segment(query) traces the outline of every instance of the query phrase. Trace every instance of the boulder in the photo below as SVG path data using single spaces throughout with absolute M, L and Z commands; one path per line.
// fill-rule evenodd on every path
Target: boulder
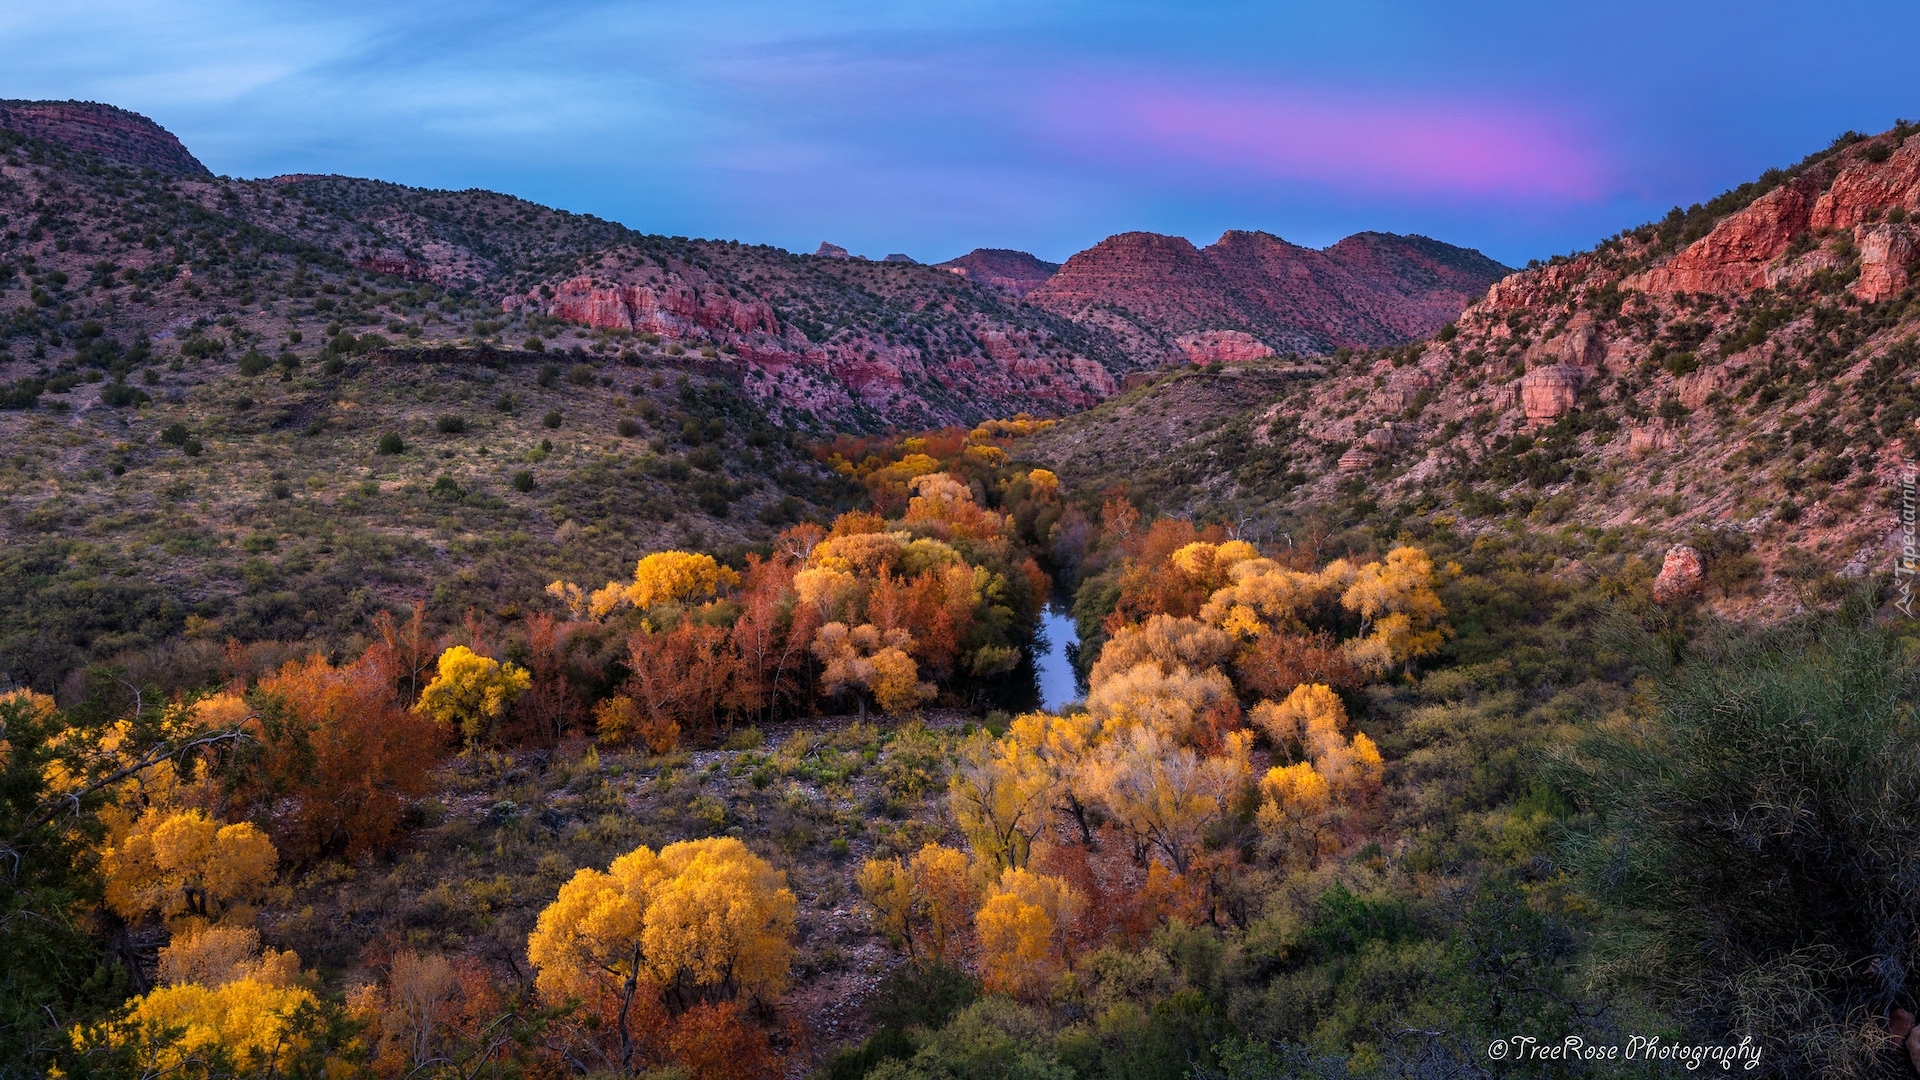
M 1580 370 L 1564 364 L 1553 364 L 1530 371 L 1521 379 L 1519 397 L 1529 426 L 1543 426 L 1553 422 L 1573 409 L 1582 380 Z
M 1687 545 L 1673 545 L 1666 553 L 1662 567 L 1653 584 L 1652 595 L 1656 602 L 1665 604 L 1680 600 L 1698 591 L 1704 579 L 1704 565 L 1697 550 Z

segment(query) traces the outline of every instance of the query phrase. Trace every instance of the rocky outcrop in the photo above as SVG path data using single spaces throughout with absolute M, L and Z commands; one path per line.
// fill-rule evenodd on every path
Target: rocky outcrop
M 1655 601 L 1663 604 L 1676 602 L 1697 592 L 1704 581 L 1704 566 L 1699 552 L 1689 545 L 1674 545 L 1667 550 L 1662 566 L 1652 586 L 1652 596 Z
M 1455 316 L 1506 270 L 1478 253 L 1421 237 L 1361 233 L 1323 250 L 1300 247 L 1263 232 L 1230 231 L 1202 250 L 1183 238 L 1150 233 L 1122 233 L 1076 255 L 1028 296 L 1030 301 L 1069 318 L 1093 322 L 1118 316 L 1148 332 L 1174 337 L 1217 330 L 1239 330 L 1282 352 L 1316 353 L 1342 346 L 1367 347 L 1401 342 L 1433 332 Z
M 212 173 L 188 151 L 176 136 L 145 116 L 126 110 L 94 102 L 0 100 L 0 128 L 132 165 L 178 176 L 210 178 Z
M 1059 270 L 1060 264 L 1044 261 L 1026 252 L 1003 249 L 979 248 L 963 256 L 936 265 L 979 284 L 1003 289 L 1023 298 Z
M 1767 285 L 1767 266 L 1787 250 L 1795 236 L 1811 226 L 1814 204 L 1819 192 L 1819 177 L 1809 172 L 1765 194 L 1740 211 L 1727 215 L 1706 235 L 1657 268 L 1627 279 L 1626 285 L 1657 295 L 1670 295 L 1677 292 L 1718 293 L 1742 296 Z
M 1904 291 L 1911 282 L 1911 269 L 1920 255 L 1920 244 L 1916 244 L 1912 228 L 1904 226 L 1881 224 L 1859 228 L 1858 248 L 1860 261 L 1860 274 L 1851 286 L 1852 294 L 1864 302 L 1877 303 L 1890 299 Z
M 1190 361 L 1196 364 L 1219 362 L 1241 362 L 1263 359 L 1273 355 L 1274 351 L 1254 336 L 1243 331 L 1231 330 L 1213 330 L 1179 336 L 1175 342 Z
M 814 257 L 844 259 L 851 258 L 849 251 L 843 247 L 823 240 L 814 253 Z
M 1563 364 L 1553 364 L 1529 371 L 1520 381 L 1519 399 L 1529 426 L 1542 426 L 1550 424 L 1573 409 L 1582 383 L 1582 376 L 1579 369 Z
M 1920 136 L 1910 136 L 1896 149 L 1892 147 L 1890 138 L 1883 136 L 1857 145 L 1853 150 L 1851 163 L 1842 168 L 1827 191 L 1821 194 L 1810 215 L 1810 226 L 1817 230 L 1843 229 L 1878 220 L 1892 207 L 1900 206 L 1910 213 L 1920 210 Z M 1869 155 L 1878 156 L 1877 146 L 1891 151 L 1883 161 L 1874 162 Z
M 699 331 L 779 336 L 779 324 L 770 306 L 761 300 L 742 301 L 717 290 L 699 290 L 682 281 L 625 284 L 597 281 L 581 275 L 529 293 L 525 301 L 541 305 L 548 315 L 597 329 L 619 329 L 653 333 L 670 340 L 693 336 Z

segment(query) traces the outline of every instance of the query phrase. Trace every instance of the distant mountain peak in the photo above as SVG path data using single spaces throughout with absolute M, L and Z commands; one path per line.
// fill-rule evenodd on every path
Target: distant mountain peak
M 1420 237 L 1374 232 L 1355 234 L 1323 250 L 1302 247 L 1262 230 L 1228 230 L 1213 244 L 1200 249 L 1183 237 L 1144 232 L 1120 233 L 1073 257 L 1028 299 L 1059 314 L 1108 326 L 1128 341 L 1136 353 L 1150 351 L 1156 341 L 1167 360 L 1194 356 L 1191 335 L 1236 332 L 1285 352 L 1320 353 L 1342 346 L 1380 346 L 1417 338 L 1436 331 L 1510 271 L 1479 252 Z
M 936 265 L 976 283 L 1004 289 L 1023 298 L 1060 269 L 1060 264 L 1044 261 L 1024 251 L 992 248 L 977 248 L 967 254 Z

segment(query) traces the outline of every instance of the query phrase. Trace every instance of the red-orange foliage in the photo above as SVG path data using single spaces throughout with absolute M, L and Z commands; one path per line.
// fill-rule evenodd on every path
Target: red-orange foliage
M 429 771 L 441 751 L 441 739 L 431 720 L 403 707 L 393 696 L 394 674 L 383 651 L 371 650 L 358 661 L 336 668 L 319 655 L 289 663 L 257 685 L 261 719 L 255 723 L 260 759 L 239 771 L 235 795 L 242 801 L 273 808 L 271 832 L 282 853 L 299 860 L 333 852 L 352 858 L 383 848 L 399 838 L 406 804 L 426 791 Z
M 638 708 L 643 720 L 657 724 L 676 722 L 682 730 L 707 736 L 720 729 L 725 716 L 726 699 L 740 660 L 728 646 L 729 630 L 687 619 L 671 629 L 654 632 L 636 630 L 629 639 L 629 676 L 625 689 Z
M 1254 697 L 1281 700 L 1301 684 L 1322 684 L 1338 690 L 1361 686 L 1365 679 L 1330 634 L 1320 632 L 1309 636 L 1278 633 L 1261 634 L 1243 651 L 1234 664 L 1241 689 Z
M 563 622 L 546 613 L 536 613 L 527 620 L 527 666 L 532 678 L 531 688 L 515 701 L 511 724 L 503 729 L 502 736 L 510 742 L 537 740 L 556 746 L 565 735 L 582 727 L 588 715 L 587 707 L 573 680 L 576 662 L 569 647 L 572 636 L 579 628 L 579 624 Z
M 757 555 L 749 555 L 747 572 L 740 590 L 741 611 L 730 632 L 729 647 L 739 661 L 726 695 L 726 707 L 748 716 L 769 718 L 782 704 L 800 700 L 809 647 L 820 620 L 816 606 L 795 604 L 792 585 L 799 564 L 788 559 L 761 560 Z
M 963 639 L 972 627 L 972 571 L 964 565 L 953 565 L 942 571 L 927 571 L 909 578 L 897 576 L 884 568 L 868 588 L 868 621 L 882 630 L 903 629 L 913 637 L 912 654 L 935 679 L 950 678 Z
M 1129 556 L 1120 580 L 1120 593 L 1110 631 L 1132 622 L 1141 622 L 1157 613 L 1192 618 L 1222 582 L 1211 576 L 1197 577 L 1170 561 L 1170 555 L 1196 540 L 1217 543 L 1226 540 L 1225 530 L 1216 524 L 1199 531 L 1187 520 L 1158 518 L 1145 532 L 1133 531 L 1120 547 Z
M 765 1033 L 745 1022 L 732 1001 L 714 1004 L 696 1005 L 678 1018 L 667 1035 L 668 1050 L 693 1080 L 754 1080 L 781 1074 L 781 1062 L 770 1046 Z
M 390 680 L 394 696 L 406 708 L 418 700 L 421 691 L 432 679 L 440 649 L 438 642 L 427 632 L 424 621 L 425 603 L 415 602 L 408 623 L 398 625 L 388 611 L 379 611 L 374 618 L 374 626 L 381 639 L 368 649 L 364 657 L 382 668 Z
M 1034 858 L 1037 868 L 1064 879 L 1087 900 L 1070 932 L 1075 949 L 1084 952 L 1113 941 L 1135 949 L 1146 943 L 1168 918 L 1179 918 L 1190 923 L 1199 922 L 1207 910 L 1205 882 L 1192 875 L 1182 877 L 1155 860 L 1144 867 L 1124 854 L 1127 843 L 1123 838 L 1108 834 L 1097 848 L 1079 844 L 1048 845 Z

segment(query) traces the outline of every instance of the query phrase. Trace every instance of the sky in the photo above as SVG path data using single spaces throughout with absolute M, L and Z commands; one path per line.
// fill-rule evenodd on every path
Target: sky
M 1116 232 L 1148 229 L 1209 243 L 1227 229 L 1259 229 L 1318 248 L 1362 229 L 1420 234 L 1479 249 L 1511 266 L 1573 250 L 1797 160 L 1846 130 L 1877 131 L 1920 112 L 1920 5 L 1902 2 L 1687 2 L 1287 2 L 671 0 L 525 3 L 376 0 L 68 0 L 0 6 L 0 98 L 94 99 L 145 113 L 172 131 L 216 173 L 241 177 L 325 171 L 438 188 L 489 188 L 661 234 L 737 239 L 807 252 L 826 239 L 875 258 L 893 251 L 936 262 L 978 247 L 1014 247 L 1057 261 Z

